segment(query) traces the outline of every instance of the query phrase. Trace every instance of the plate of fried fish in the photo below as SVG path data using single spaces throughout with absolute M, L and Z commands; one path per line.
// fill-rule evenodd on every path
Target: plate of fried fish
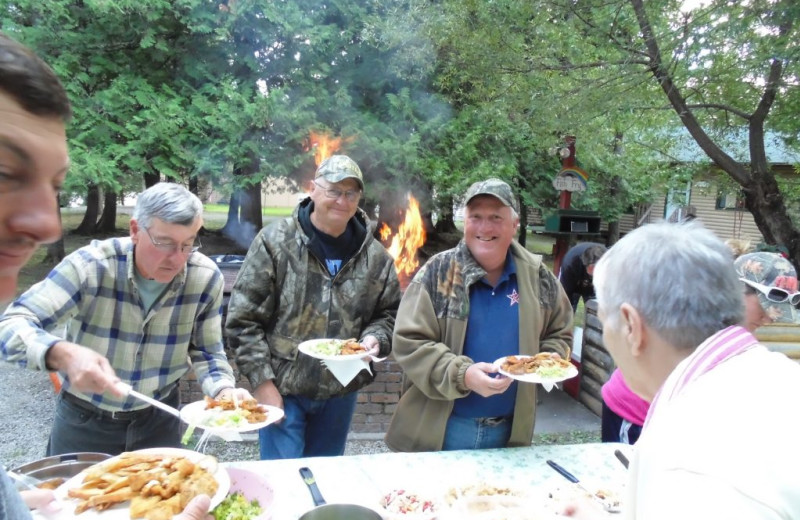
M 181 511 L 191 499 L 200 494 L 211 496 L 211 510 L 224 499 L 230 486 L 230 478 L 227 471 L 217 463 L 217 458 L 193 451 L 174 448 L 154 448 L 127 452 L 93 465 L 67 481 L 54 491 L 56 497 L 62 501 L 62 510 L 55 514 L 42 515 L 36 512 L 36 518 L 60 519 L 73 518 L 92 520 L 117 520 L 138 519 L 155 520 L 170 519 Z

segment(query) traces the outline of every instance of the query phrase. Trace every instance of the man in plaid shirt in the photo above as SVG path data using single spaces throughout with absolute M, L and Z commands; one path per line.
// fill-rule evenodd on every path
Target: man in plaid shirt
M 200 253 L 197 234 L 203 222 L 201 200 L 178 184 L 159 183 L 140 194 L 130 224 L 130 238 L 99 239 L 67 256 L 48 276 L 13 302 L 0 319 L 0 352 L 5 360 L 40 370 L 58 370 L 62 383 L 47 455 L 91 451 L 113 454 L 150 447 L 180 446 L 180 420 L 121 392 L 117 384 L 122 381 L 138 391 L 175 407 L 179 405 L 178 381 L 192 366 L 206 396 L 250 398 L 245 389 L 235 389 L 235 378 L 223 350 L 221 320 L 223 278 L 216 264 Z

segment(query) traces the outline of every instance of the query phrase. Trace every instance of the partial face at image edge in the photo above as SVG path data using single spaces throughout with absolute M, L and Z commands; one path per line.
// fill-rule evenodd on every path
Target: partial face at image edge
M 64 181 L 69 165 L 65 125 L 61 118 L 37 116 L 23 109 L 20 104 L 5 92 L 0 91 L 0 300 L 7 301 L 15 296 L 20 271 L 34 253 L 38 245 L 55 241 L 61 236 L 61 226 L 58 207 L 58 194 Z

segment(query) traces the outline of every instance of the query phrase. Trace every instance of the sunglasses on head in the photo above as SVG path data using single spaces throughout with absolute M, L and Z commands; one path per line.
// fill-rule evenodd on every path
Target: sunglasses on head
M 777 303 L 783 303 L 787 302 L 796 307 L 800 304 L 800 292 L 791 293 L 784 289 L 777 287 L 767 286 L 741 277 L 740 280 L 752 288 L 762 293 L 769 301 Z

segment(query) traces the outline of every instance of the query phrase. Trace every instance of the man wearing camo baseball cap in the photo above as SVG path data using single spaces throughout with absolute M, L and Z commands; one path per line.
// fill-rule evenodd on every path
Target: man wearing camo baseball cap
M 363 175 L 355 161 L 344 155 L 335 155 L 321 162 L 315 173 L 309 197 L 299 203 L 292 216 L 272 223 L 262 230 L 251 246 L 231 294 L 226 330 L 237 355 L 237 366 L 250 381 L 258 402 L 283 408 L 285 415 L 280 423 L 258 430 L 261 459 L 275 459 L 342 455 L 356 404 L 357 391 L 373 381 L 375 372 L 357 367 L 349 373 L 333 372 L 318 359 L 299 351 L 298 345 L 307 340 L 323 338 L 355 338 L 365 349 L 365 354 L 384 359 L 391 351 L 391 337 L 401 293 L 393 259 L 383 245 L 374 238 L 374 225 L 359 205 L 364 188 Z
M 752 331 L 762 325 L 773 323 L 797 323 L 800 316 L 797 307 L 800 303 L 800 295 L 796 270 L 789 261 L 779 254 L 767 252 L 756 252 L 739 256 L 733 263 L 745 287 L 745 299 L 746 313 L 744 326 Z
M 334 155 L 322 161 L 317 170 L 315 176 L 316 179 L 322 178 L 332 184 L 338 183 L 346 179 L 351 178 L 357 182 L 360 190 L 364 191 L 363 175 L 358 165 L 350 157 L 343 155 Z
M 532 442 L 536 402 L 536 385 L 517 383 L 509 377 L 499 375 L 494 361 L 509 355 L 534 355 L 541 351 L 553 352 L 568 360 L 572 337 L 572 307 L 561 285 L 539 256 L 529 252 L 514 239 L 519 224 L 518 207 L 511 187 L 504 181 L 494 178 L 474 183 L 467 189 L 463 239 L 456 247 L 433 256 L 416 275 L 402 298 L 393 335 L 393 352 L 409 383 L 398 404 L 386 436 L 386 443 L 393 451 L 424 451 L 527 446 Z
M 477 182 L 471 185 L 466 194 L 465 204 L 469 205 L 470 201 L 474 198 L 481 195 L 490 195 L 496 198 L 506 206 L 512 208 L 516 214 L 519 212 L 518 204 L 510 186 L 505 182 L 495 178 Z

